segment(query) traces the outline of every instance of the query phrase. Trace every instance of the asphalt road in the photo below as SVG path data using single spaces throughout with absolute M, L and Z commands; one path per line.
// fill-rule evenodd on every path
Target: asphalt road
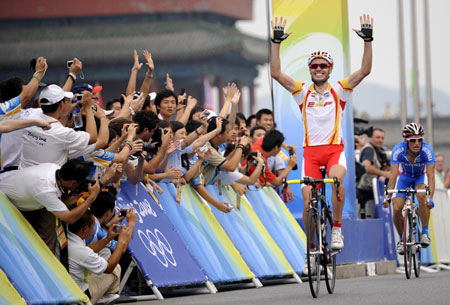
M 219 287 L 218 294 L 209 294 L 206 289 L 184 289 L 176 290 L 163 300 L 156 300 L 140 301 L 130 304 L 159 304 L 170 305 L 174 304 L 193 305 L 206 304 L 210 305 L 231 304 L 247 305 L 262 304 L 279 305 L 302 304 L 316 304 L 347 305 L 356 304 L 360 305 L 393 304 L 421 304 L 446 305 L 450 304 L 450 271 L 443 271 L 436 273 L 422 273 L 419 279 L 414 278 L 407 280 L 403 274 L 377 276 L 338 280 L 334 294 L 329 296 L 324 282 L 321 283 L 319 298 L 313 300 L 307 282 L 300 284 L 291 281 L 282 283 L 264 283 L 264 288 L 254 288 L 250 285 L 234 285 L 230 287 Z

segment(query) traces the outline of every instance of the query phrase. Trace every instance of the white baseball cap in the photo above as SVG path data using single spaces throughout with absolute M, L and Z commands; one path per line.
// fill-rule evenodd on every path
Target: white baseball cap
M 74 95 L 73 94 L 72 92 L 66 92 L 60 87 L 57 85 L 53 84 L 43 88 L 40 94 L 40 101 L 41 105 L 51 105 L 55 104 L 59 102 L 65 98 L 72 99 Z

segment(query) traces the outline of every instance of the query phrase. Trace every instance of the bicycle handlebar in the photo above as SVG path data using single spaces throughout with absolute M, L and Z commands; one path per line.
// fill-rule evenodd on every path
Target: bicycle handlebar
M 413 189 L 409 188 L 405 189 L 394 189 L 388 190 L 386 186 L 385 187 L 385 195 L 397 193 L 410 194 L 425 193 L 423 194 L 430 195 L 429 187 L 427 185 L 425 189 Z
M 336 193 L 337 200 L 341 203 L 342 199 L 339 193 L 340 183 L 337 177 L 331 178 L 317 179 L 310 177 L 304 177 L 303 179 L 291 180 L 286 181 L 287 184 L 303 184 L 314 185 L 322 183 L 332 183 L 335 185 Z
M 330 183 L 334 183 L 335 181 L 333 178 L 317 179 L 309 177 L 304 177 L 304 179 L 303 180 L 299 179 L 295 180 L 288 180 L 287 183 L 290 184 L 311 184 Z

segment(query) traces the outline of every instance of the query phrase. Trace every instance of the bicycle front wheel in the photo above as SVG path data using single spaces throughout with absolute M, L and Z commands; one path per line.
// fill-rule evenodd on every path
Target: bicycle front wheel
M 324 252 L 324 259 L 323 266 L 324 264 L 325 281 L 328 293 L 331 294 L 334 292 L 336 277 L 336 259 L 337 251 L 333 251 L 328 245 L 328 241 L 326 237 L 327 231 L 327 226 L 329 226 L 331 231 L 332 225 L 332 217 L 325 217 L 325 225 L 323 234 Z
M 413 238 L 413 231 L 412 216 L 409 210 L 405 211 L 404 220 L 404 228 L 403 235 L 402 240 L 403 238 L 404 256 L 404 262 L 405 274 L 407 279 L 410 279 L 412 268 L 412 245 L 411 245 Z
M 316 210 L 311 208 L 308 213 L 307 236 L 307 254 L 308 276 L 309 284 L 312 296 L 315 298 L 317 298 L 319 292 L 320 282 L 320 274 L 321 256 L 319 253 L 321 245 L 320 236 L 321 232 L 320 229 L 319 216 Z M 313 243 L 316 247 L 315 246 L 316 250 L 310 248 Z
M 416 213 L 415 220 L 415 235 L 414 233 L 415 239 L 415 245 L 412 247 L 415 247 L 415 254 L 413 257 L 414 268 L 414 272 L 417 279 L 420 275 L 421 259 L 421 250 L 420 241 L 421 233 L 420 229 L 421 225 L 419 218 Z

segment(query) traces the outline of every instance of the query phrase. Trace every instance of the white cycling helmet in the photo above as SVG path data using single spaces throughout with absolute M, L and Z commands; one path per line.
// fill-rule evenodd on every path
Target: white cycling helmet
M 424 130 L 422 126 L 421 125 L 414 122 L 413 122 L 404 126 L 402 131 L 402 135 L 405 139 L 410 137 L 411 136 L 416 135 L 423 136 L 424 134 Z
M 312 61 L 316 59 L 320 59 L 320 58 L 325 60 L 331 65 L 333 65 L 334 62 L 333 59 L 329 53 L 325 51 L 320 51 L 319 49 L 319 51 L 311 53 L 310 57 L 308 59 L 308 66 L 310 65 Z

